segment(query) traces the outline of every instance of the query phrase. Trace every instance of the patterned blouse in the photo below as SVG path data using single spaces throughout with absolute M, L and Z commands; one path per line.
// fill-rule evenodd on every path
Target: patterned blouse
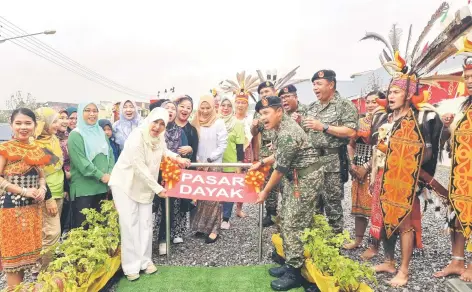
M 49 162 L 50 158 L 40 147 L 35 144 L 26 144 L 15 140 L 11 140 L 0 144 L 0 155 L 6 159 L 6 164 L 1 175 L 5 179 L 9 182 L 23 188 L 39 188 L 39 176 L 41 168 L 47 163 Z M 33 199 L 24 197 L 7 191 L 0 191 L 0 208 L 13 208 L 31 205 L 36 203 Z M 49 190 L 46 195 L 47 200 L 51 195 Z
M 354 162 L 353 160 L 354 165 L 360 166 L 370 161 L 372 154 L 372 147 L 369 143 L 371 132 L 372 115 L 369 114 L 365 117 L 359 119 L 359 127 L 357 133 L 357 137 L 355 149 Z

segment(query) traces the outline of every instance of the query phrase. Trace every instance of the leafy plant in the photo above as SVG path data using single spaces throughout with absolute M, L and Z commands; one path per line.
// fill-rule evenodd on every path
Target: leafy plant
M 101 212 L 91 209 L 85 209 L 81 212 L 87 217 L 85 221 L 81 227 L 71 230 L 64 241 L 53 246 L 42 253 L 46 253 L 53 252 L 54 258 L 45 271 L 40 273 L 36 283 L 29 283 L 20 285 L 16 287 L 15 291 L 74 291 L 77 287 L 81 287 L 89 281 L 91 275 L 105 265 L 106 261 L 117 254 L 119 245 L 120 236 L 119 231 L 118 214 L 115 209 L 112 201 L 103 201 L 101 204 Z
M 324 276 L 330 276 L 334 278 L 336 286 L 339 286 L 340 290 L 346 292 L 353 292 L 358 290 L 360 283 L 364 282 L 376 284 L 375 271 L 368 265 L 359 263 L 341 255 L 340 248 L 345 242 L 350 240 L 349 233 L 346 231 L 340 234 L 335 234 L 323 215 L 315 215 L 312 229 L 306 229 L 301 239 L 305 244 L 305 248 L 310 252 L 314 265 Z

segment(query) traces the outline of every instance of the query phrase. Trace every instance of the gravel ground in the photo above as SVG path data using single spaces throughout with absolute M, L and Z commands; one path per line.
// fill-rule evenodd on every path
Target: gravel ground
M 257 247 L 258 235 L 258 206 L 246 204 L 243 209 L 250 216 L 244 219 L 236 218 L 231 218 L 231 230 L 222 230 L 220 239 L 214 244 L 205 244 L 203 239 L 198 239 L 189 234 L 184 239 L 184 244 L 173 245 L 171 251 L 171 258 L 168 264 L 165 256 L 159 256 L 157 250 L 157 243 L 154 244 L 154 260 L 157 265 L 194 266 L 208 266 L 215 267 L 222 266 L 267 264 L 272 263 L 270 259 L 271 245 L 270 238 L 275 228 L 264 229 L 263 259 L 262 263 L 258 263 L 258 251 Z M 430 207 L 424 215 L 423 220 L 423 230 L 424 256 L 412 258 L 411 272 L 409 284 L 405 288 L 399 289 L 390 288 L 385 282 L 393 276 L 387 275 L 378 275 L 379 286 L 374 291 L 445 291 L 445 279 L 436 279 L 431 275 L 446 265 L 450 259 L 450 238 L 440 233 L 445 220 L 434 218 L 434 209 Z M 350 213 L 350 184 L 346 184 L 345 197 L 343 204 L 345 212 L 345 227 L 354 235 L 354 221 Z M 448 182 L 449 168 L 439 167 L 435 178 L 446 186 Z M 358 260 L 364 248 L 351 251 L 345 251 L 345 255 Z M 382 262 L 383 257 L 379 256 L 372 260 L 373 265 Z M 5 282 L 4 277 L 0 274 L 0 289 L 4 288 Z M 399 264 L 400 253 L 397 245 L 397 259 Z M 111 290 L 116 291 L 116 284 Z M 368 245 L 365 239 L 364 245 Z

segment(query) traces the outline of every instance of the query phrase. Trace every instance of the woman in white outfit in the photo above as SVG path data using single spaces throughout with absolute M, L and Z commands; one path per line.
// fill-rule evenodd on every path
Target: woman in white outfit
M 140 270 L 144 270 L 146 274 L 154 274 L 157 270 L 152 261 L 152 203 L 155 193 L 164 198 L 166 191 L 157 181 L 161 161 L 165 155 L 175 160 L 182 167 L 190 166 L 190 160 L 182 158 L 167 149 L 164 135 L 169 116 L 168 112 L 162 108 L 155 108 L 138 128 L 132 131 L 124 146 L 123 150 L 112 172 L 109 185 L 113 193 L 113 199 L 119 215 L 121 238 L 122 268 L 129 281 L 138 280 Z

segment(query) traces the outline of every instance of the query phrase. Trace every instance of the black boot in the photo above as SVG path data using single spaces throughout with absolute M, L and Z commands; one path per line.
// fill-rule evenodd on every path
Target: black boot
M 282 277 L 289 268 L 288 269 L 288 265 L 283 265 L 279 267 L 270 268 L 269 270 L 269 274 L 273 277 L 279 278 Z
M 301 287 L 304 282 L 301 273 L 301 268 L 295 268 L 289 265 L 285 265 L 287 266 L 287 270 L 286 271 L 282 277 L 271 282 L 271 288 L 276 291 L 288 291 L 288 290 L 296 288 Z
M 274 250 L 271 255 L 271 259 L 276 263 L 280 265 L 284 265 L 285 263 L 285 259 L 279 255 L 278 255 L 276 251 Z
M 274 210 L 268 210 L 266 211 L 266 215 L 263 219 L 262 222 L 262 226 L 264 227 L 268 227 L 274 225 L 274 222 L 272 218 L 274 216 L 275 218 L 276 214 L 276 211 Z

